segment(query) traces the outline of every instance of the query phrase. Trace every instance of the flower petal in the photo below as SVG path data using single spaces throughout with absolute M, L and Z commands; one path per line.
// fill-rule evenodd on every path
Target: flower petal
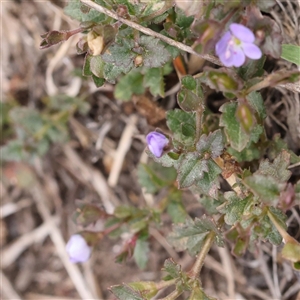
M 259 47 L 254 44 L 250 43 L 243 43 L 242 46 L 242 48 L 246 56 L 252 59 L 260 59 L 262 57 L 262 53 Z
M 255 37 L 252 31 L 248 28 L 240 24 L 234 23 L 232 23 L 229 27 L 232 34 L 233 35 L 240 40 L 244 42 L 252 43 L 255 41 Z
M 149 149 L 152 153 L 153 155 L 157 157 L 161 157 L 164 147 L 168 144 L 169 140 L 162 134 L 158 132 L 150 132 L 146 137 L 146 139 Z
M 76 235 L 72 235 L 68 242 L 66 246 L 66 250 L 72 263 L 84 262 L 88 260 L 91 254 L 92 249 L 91 247 L 87 245 L 87 243 L 83 237 L 79 234 L 74 234 Z
M 238 67 L 242 66 L 244 63 L 246 58 L 244 53 L 241 48 L 240 48 L 236 49 L 236 50 L 233 55 L 233 66 Z
M 219 56 L 220 61 L 222 62 L 225 67 L 231 67 L 233 66 L 234 56 L 233 52 L 231 51 L 230 50 L 230 55 L 226 55 L 229 53 L 223 53 L 220 55 Z
M 228 44 L 232 36 L 230 32 L 228 30 L 217 43 L 215 47 L 215 51 L 218 56 L 219 56 L 226 51 Z

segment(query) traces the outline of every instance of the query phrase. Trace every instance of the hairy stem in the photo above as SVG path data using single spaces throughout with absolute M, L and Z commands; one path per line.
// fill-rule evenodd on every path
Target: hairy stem
M 160 290 L 175 284 L 177 280 L 178 279 L 171 279 L 173 280 L 164 281 L 164 280 L 157 283 L 156 286 L 157 289 Z
M 192 279 L 196 279 L 196 278 L 199 274 L 203 266 L 204 262 L 204 260 L 210 249 L 214 241 L 216 234 L 214 231 L 211 231 L 207 236 L 203 246 L 198 256 L 197 257 L 196 261 L 192 268 L 188 273 Z

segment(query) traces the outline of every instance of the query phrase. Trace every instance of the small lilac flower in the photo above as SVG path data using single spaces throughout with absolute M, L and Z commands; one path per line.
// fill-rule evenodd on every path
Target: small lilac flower
M 262 54 L 261 50 L 254 43 L 255 37 L 252 31 L 248 28 L 240 24 L 232 23 L 229 27 L 230 30 L 224 34 L 220 40 L 216 43 L 215 49 L 216 53 L 223 64 L 227 67 L 236 66 L 234 67 L 239 67 L 243 65 L 247 57 L 253 59 L 257 59 L 261 58 Z
M 72 235 L 68 242 L 66 246 L 66 250 L 72 263 L 84 262 L 88 260 L 90 256 L 92 251 L 92 247 L 89 246 L 86 241 L 82 236 L 81 234 L 74 234 L 76 235 Z
M 153 155 L 157 157 L 161 157 L 163 152 L 164 147 L 168 144 L 169 140 L 162 134 L 157 132 L 150 132 L 146 137 L 146 139 L 149 149 L 152 153 Z

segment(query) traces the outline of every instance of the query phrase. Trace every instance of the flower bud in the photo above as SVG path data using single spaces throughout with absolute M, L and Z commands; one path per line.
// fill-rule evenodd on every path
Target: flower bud
M 165 146 L 167 145 L 169 141 L 163 134 L 156 132 L 151 132 L 147 135 L 146 139 L 149 149 L 152 153 L 153 155 L 157 157 L 161 157 Z
M 135 57 L 134 62 L 135 66 L 137 67 L 141 65 L 142 65 L 143 61 L 143 57 L 140 55 L 139 55 Z
M 68 242 L 66 246 L 66 250 L 69 256 L 72 263 L 84 262 L 88 260 L 90 256 L 92 251 L 92 247 L 88 245 L 86 241 L 82 235 L 80 234 L 76 234 L 72 235 Z
M 93 56 L 95 56 L 100 55 L 104 47 L 104 41 L 103 36 L 100 36 L 95 33 L 96 32 L 90 31 L 87 36 L 87 42 L 89 47 L 91 51 Z

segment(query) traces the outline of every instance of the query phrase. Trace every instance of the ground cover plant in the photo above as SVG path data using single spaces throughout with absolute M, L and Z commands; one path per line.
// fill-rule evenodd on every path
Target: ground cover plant
M 1 153 L 5 172 L 9 178 L 16 176 L 22 187 L 29 187 L 35 199 L 43 198 L 40 185 L 48 180 L 46 176 L 41 183 L 36 177 L 44 175 L 41 167 L 37 176 L 25 162 L 36 167 L 36 162 L 59 144 L 65 157 L 57 161 L 80 181 L 87 181 L 100 195 L 101 201 L 77 201 L 71 217 L 79 229 L 69 239 L 65 249 L 61 250 L 61 258 L 68 253 L 71 263 L 87 262 L 109 238 L 111 249 L 122 240 L 115 257 L 116 263 L 132 263 L 132 258 L 140 269 L 145 269 L 154 252 L 150 240 L 156 235 L 172 257 L 160 262 L 162 272 L 155 273 L 155 278 L 115 282 L 109 288 L 112 299 L 209 299 L 238 297 L 229 284 L 227 297 L 207 292 L 201 272 L 212 246 L 230 250 L 230 254 L 219 249 L 229 260 L 225 272 L 234 277 L 230 260 L 261 255 L 263 248 L 271 246 L 275 254 L 272 258 L 273 277 L 268 285 L 271 297 L 296 297 L 300 267 L 299 216 L 291 228 L 290 216 L 299 215 L 300 194 L 300 131 L 299 69 L 300 63 L 300 48 L 296 39 L 285 40 L 282 26 L 270 12 L 279 4 L 274 1 L 156 1 L 78 0 L 68 2 L 63 13 L 76 21 L 70 30 L 51 30 L 41 35 L 40 51 L 76 40 L 76 53 L 84 57 L 82 72 L 72 75 L 105 91 L 106 86 L 112 87 L 103 101 L 111 102 L 114 97 L 126 114 L 126 127 L 121 135 L 120 146 L 98 166 L 109 172 L 107 180 L 97 172 L 87 168 L 67 142 L 73 139 L 69 129 L 71 127 L 83 151 L 88 151 L 90 144 L 88 136 L 92 134 L 77 119 L 99 118 L 99 110 L 85 100 L 84 89 L 72 97 L 67 93 L 58 94 L 50 83 L 53 93 L 43 99 L 39 108 L 7 102 L 2 105 L 7 117 L 3 119 L 2 127 L 6 129 Z M 132 157 L 136 171 L 130 166 L 126 172 L 134 174 L 142 191 L 140 195 L 143 201 L 135 201 L 136 195 L 121 202 L 123 191 L 112 198 L 110 188 L 116 188 L 134 134 L 140 142 L 136 148 L 148 155 L 139 161 Z M 284 285 L 280 288 L 275 266 L 277 257 L 291 272 L 292 291 Z M 112 129 L 112 123 L 103 121 L 91 161 L 98 162 L 105 135 Z M 286 107 L 288 119 L 281 122 L 271 104 L 278 96 L 278 92 L 291 99 L 276 102 Z M 45 206 L 37 200 L 37 205 L 44 221 L 52 217 Z M 74 265 L 64 262 L 71 278 L 80 276 Z M 186 253 L 194 258 L 188 266 L 181 266 L 180 257 Z M 135 131 L 138 123 L 136 112 L 143 116 L 139 136 Z M 286 136 L 272 128 L 276 125 L 280 128 L 292 128 Z M 82 298 L 90 297 L 83 286 L 76 289 Z M 65 171 L 58 174 L 68 182 Z M 269 297 L 256 291 L 255 297 Z M 110 111 L 121 109 L 110 104 Z M 200 207 L 199 211 L 188 209 L 192 206 Z M 282 9 L 295 5 L 287 2 Z

